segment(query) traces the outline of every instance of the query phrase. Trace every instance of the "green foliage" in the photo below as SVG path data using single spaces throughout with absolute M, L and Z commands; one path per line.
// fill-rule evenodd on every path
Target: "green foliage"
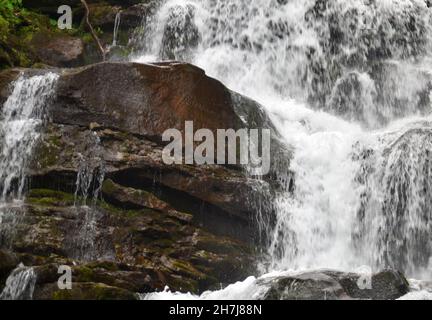
M 19 10 L 22 6 L 22 0 L 0 0 L 0 17 L 7 21 L 11 21 L 12 22 L 17 21 L 19 20 L 15 14 L 17 10 Z
M 22 0 L 0 0 L 0 30 L 2 30 L 0 36 L 0 40 L 5 37 L 5 35 L 9 30 L 12 27 L 16 24 L 20 22 L 20 17 L 16 14 L 19 9 L 20 11 L 22 4 Z

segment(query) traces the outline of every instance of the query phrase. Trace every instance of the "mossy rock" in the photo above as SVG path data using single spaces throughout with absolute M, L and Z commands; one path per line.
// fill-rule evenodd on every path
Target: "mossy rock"
M 26 201 L 31 204 L 35 205 L 48 206 L 69 206 L 73 205 L 75 200 L 73 195 L 68 193 L 63 192 L 49 189 L 31 189 L 28 194 Z
M 98 283 L 73 283 L 72 290 L 54 290 L 52 293 L 51 298 L 55 300 L 139 300 L 136 294 L 127 290 Z

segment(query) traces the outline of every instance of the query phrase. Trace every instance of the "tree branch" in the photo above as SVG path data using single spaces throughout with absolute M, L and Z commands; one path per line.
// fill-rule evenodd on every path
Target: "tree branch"
M 86 1 L 85 0 L 81 0 L 81 2 L 85 8 L 86 12 L 85 17 L 85 21 L 88 27 L 92 37 L 94 40 L 99 50 L 103 60 L 104 62 L 106 59 L 106 51 L 102 45 L 100 41 L 89 20 L 90 10 Z

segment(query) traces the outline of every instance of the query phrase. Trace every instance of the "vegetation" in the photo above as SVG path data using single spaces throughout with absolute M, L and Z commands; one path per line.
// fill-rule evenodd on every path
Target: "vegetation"
M 19 12 L 22 8 L 22 0 L 0 0 L 0 30 L 6 31 L 6 32 L 12 27 L 20 22 Z

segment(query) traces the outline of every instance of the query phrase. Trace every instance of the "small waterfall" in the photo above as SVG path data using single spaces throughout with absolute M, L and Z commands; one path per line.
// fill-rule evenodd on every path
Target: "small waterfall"
M 5 287 L 0 294 L 0 300 L 30 300 L 32 299 L 35 286 L 37 278 L 33 268 L 24 266 L 22 263 L 17 268 L 13 270 L 9 277 L 7 278 Z
M 102 149 L 100 145 L 100 140 L 96 132 L 91 131 L 89 137 L 90 143 L 85 154 L 79 154 L 80 162 L 77 174 L 75 196 L 75 207 L 78 213 L 82 218 L 79 230 L 76 236 L 75 251 L 75 258 L 88 261 L 97 259 L 100 255 L 96 246 L 96 239 L 98 231 L 97 224 L 99 213 L 96 208 L 96 204 L 99 198 L 102 186 L 105 176 L 105 166 L 102 157 Z M 88 206 L 88 199 L 90 195 L 92 202 Z
M 404 270 L 407 274 L 422 278 L 430 279 L 432 263 L 432 242 L 430 236 L 431 226 L 432 188 L 432 123 L 423 121 L 404 125 L 393 132 L 382 135 L 379 142 L 381 146 L 373 151 L 366 152 L 363 161 L 363 174 L 361 178 L 364 188 L 362 195 L 362 204 L 357 215 L 358 222 L 355 236 L 359 254 L 369 258 L 370 264 L 376 266 L 388 266 Z
M 55 91 L 56 82 L 58 75 L 51 73 L 29 77 L 22 74 L 12 85 L 12 92 L 4 104 L 0 116 L 0 239 L 2 244 L 7 244 L 14 235 L 15 227 L 19 222 L 20 204 L 23 198 L 23 192 L 25 184 L 27 166 L 31 158 L 33 149 L 40 136 L 42 125 L 45 119 L 47 106 Z
M 111 47 L 113 47 L 117 46 L 117 43 L 118 33 L 121 21 L 121 11 L 120 11 L 116 14 L 115 18 L 113 34 L 113 41 Z
M 13 91 L 3 106 L 1 111 L 0 130 L 0 184 L 1 202 L 6 201 L 8 197 L 21 200 L 25 181 L 25 172 L 27 164 L 31 157 L 33 148 L 40 135 L 40 127 L 43 122 L 47 105 L 54 92 L 56 82 L 58 75 L 51 73 L 44 74 L 27 78 L 23 75 L 13 83 Z

